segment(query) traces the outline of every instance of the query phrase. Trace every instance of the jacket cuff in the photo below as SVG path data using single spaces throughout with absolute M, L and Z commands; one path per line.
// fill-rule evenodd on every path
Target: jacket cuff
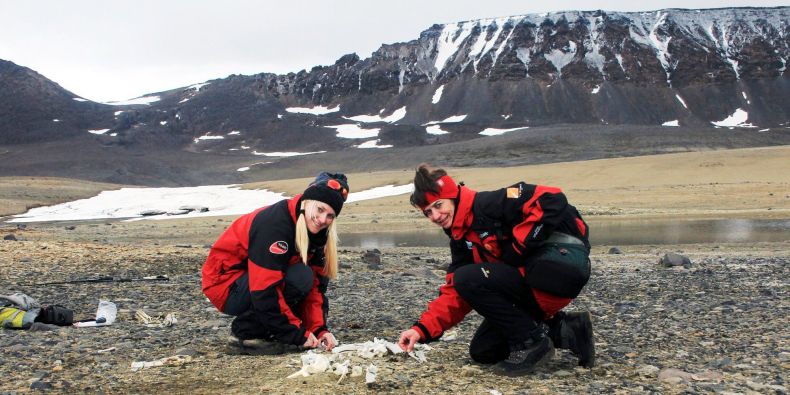
M 418 322 L 411 328 L 416 330 L 420 336 L 420 342 L 424 343 L 428 343 L 433 341 L 437 339 L 442 336 L 434 338 L 430 336 L 430 332 L 422 323 Z
M 328 333 L 330 331 L 324 326 L 323 326 L 313 331 L 313 333 L 316 338 L 320 338 L 324 333 Z

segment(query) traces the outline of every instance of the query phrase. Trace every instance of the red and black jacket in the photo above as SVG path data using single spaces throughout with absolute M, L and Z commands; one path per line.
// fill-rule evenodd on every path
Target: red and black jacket
M 235 220 L 213 245 L 202 270 L 202 288 L 204 293 L 219 310 L 223 311 L 232 284 L 245 273 L 249 271 L 249 285 L 253 308 L 261 325 L 283 343 L 302 345 L 310 332 L 318 337 L 327 330 L 328 301 L 325 295 L 329 279 L 323 275 L 323 245 L 309 247 L 308 264 L 314 273 L 313 287 L 299 307 L 299 311 L 294 311 L 287 305 L 283 296 L 284 274 L 289 265 L 303 264 L 295 246 L 295 226 L 301 194 L 292 198 L 258 209 Z
M 447 271 L 446 282 L 440 289 L 440 295 L 431 302 L 413 328 L 419 332 L 424 343 L 440 338 L 444 331 L 460 322 L 471 309 L 468 303 L 462 299 L 455 289 L 453 282 L 454 272 L 461 266 L 486 262 L 503 262 L 520 267 L 521 274 L 524 275 L 523 261 L 527 255 L 542 244 L 555 230 L 581 239 L 589 251 L 590 245 L 588 239 L 588 227 L 574 206 L 570 205 L 559 188 L 528 184 L 521 182 L 506 188 L 479 193 L 464 186 L 459 186 L 459 196 L 455 199 L 456 207 L 452 227 L 445 230 L 450 239 L 452 261 Z M 537 302 L 544 310 L 553 314 L 554 306 L 566 306 L 570 299 L 553 296 L 533 289 Z

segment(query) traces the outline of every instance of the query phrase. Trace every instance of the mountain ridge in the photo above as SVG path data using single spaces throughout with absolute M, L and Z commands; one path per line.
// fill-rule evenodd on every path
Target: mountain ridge
M 12 91 L 39 92 L 23 96 L 0 92 L 0 119 L 17 120 L 0 124 L 0 144 L 13 151 L 15 145 L 64 140 L 99 147 L 95 152 L 136 153 L 146 151 L 178 157 L 204 156 L 223 163 L 267 163 L 268 167 L 293 166 L 295 161 L 280 157 L 298 153 L 365 152 L 364 157 L 400 165 L 396 149 L 434 147 L 423 152 L 441 153 L 446 144 L 478 145 L 493 135 L 577 124 L 574 140 L 558 138 L 554 145 L 579 145 L 604 137 L 584 131 L 610 127 L 631 139 L 635 135 L 626 129 L 641 130 L 655 146 L 613 144 L 624 157 L 641 151 L 660 152 L 692 146 L 673 126 L 705 141 L 693 149 L 717 146 L 716 137 L 728 142 L 727 136 L 709 132 L 724 126 L 744 131 L 739 144 L 783 144 L 790 122 L 790 81 L 785 71 L 790 52 L 790 7 L 748 7 L 704 10 L 673 9 L 628 13 L 605 11 L 571 11 L 492 18 L 432 25 L 412 41 L 384 44 L 364 60 L 354 53 L 341 56 L 335 63 L 287 74 L 235 75 L 142 96 L 135 104 L 85 102 L 55 84 L 42 84 L 35 78 L 14 78 Z M 130 182 L 137 173 L 150 182 L 152 174 L 131 164 L 123 171 L 107 176 L 103 169 L 86 171 L 92 179 Z M 0 69 L 0 82 L 21 73 L 11 66 Z M 530 155 L 529 146 L 517 149 L 519 155 Z M 31 167 L 11 164 L 6 172 Z M 54 104 L 47 97 L 54 95 L 60 99 Z M 527 158 L 500 162 L 514 164 Z

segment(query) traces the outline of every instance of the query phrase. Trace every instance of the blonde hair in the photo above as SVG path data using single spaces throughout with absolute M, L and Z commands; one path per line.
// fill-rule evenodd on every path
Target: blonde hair
M 308 260 L 309 242 L 308 230 L 305 220 L 305 213 L 314 211 L 317 201 L 313 200 L 303 200 L 301 206 L 299 215 L 296 224 L 296 233 L 295 238 L 296 248 L 303 262 L 306 264 Z M 327 229 L 327 240 L 324 249 L 324 254 L 325 260 L 322 274 L 331 279 L 336 279 L 338 271 L 337 244 L 338 240 L 336 230 L 335 221 L 332 222 Z

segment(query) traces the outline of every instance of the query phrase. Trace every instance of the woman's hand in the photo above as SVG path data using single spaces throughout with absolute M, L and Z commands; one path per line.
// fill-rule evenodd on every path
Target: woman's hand
M 410 329 L 401 333 L 398 343 L 401 349 L 407 352 L 411 352 L 416 344 L 420 339 L 420 334 L 414 329 Z
M 327 351 L 331 351 L 338 343 L 335 337 L 329 332 L 323 332 L 319 338 L 318 337 L 319 346 L 323 347 Z
M 311 333 L 309 333 L 304 344 L 303 343 L 303 348 L 316 348 L 319 344 L 319 342 L 315 336 Z

